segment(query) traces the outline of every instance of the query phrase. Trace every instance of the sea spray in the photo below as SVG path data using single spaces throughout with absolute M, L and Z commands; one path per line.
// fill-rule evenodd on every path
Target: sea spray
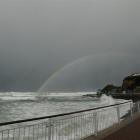
M 100 102 L 102 106 L 105 105 L 111 105 L 116 103 L 116 100 L 111 97 L 112 96 L 108 96 L 104 94 L 100 97 Z

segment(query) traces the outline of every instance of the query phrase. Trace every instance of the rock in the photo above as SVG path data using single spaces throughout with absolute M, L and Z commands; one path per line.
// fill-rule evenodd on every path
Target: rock
M 122 86 L 122 89 L 125 91 L 131 91 L 140 92 L 140 74 L 133 74 L 129 76 L 125 78 L 124 78 Z
M 131 75 L 130 75 L 124 78 L 123 83 L 122 81 L 122 86 L 118 87 L 119 86 L 115 86 L 112 84 L 110 84 L 104 87 L 101 91 L 103 93 L 109 94 L 110 93 L 124 93 L 122 92 L 129 93 L 140 93 L 140 73 L 136 73 Z
M 115 86 L 111 84 L 106 86 L 100 91 L 103 93 L 121 93 L 122 92 L 122 88 L 120 87 Z

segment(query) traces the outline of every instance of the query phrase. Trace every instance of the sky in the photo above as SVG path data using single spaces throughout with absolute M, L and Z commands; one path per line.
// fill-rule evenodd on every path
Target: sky
M 140 44 L 140 0 L 61 0 L 0 0 L 0 91 L 37 91 L 47 79 L 54 79 L 49 84 L 52 90 L 62 89 L 69 90 L 91 89 L 100 88 L 106 84 L 112 82 L 119 85 L 123 76 L 126 76 L 131 73 L 140 72 L 139 58 Z M 57 73 L 59 71 L 56 77 L 50 78 L 53 73 Z M 71 67 L 66 68 L 69 63 Z M 87 57 L 92 55 L 92 59 Z

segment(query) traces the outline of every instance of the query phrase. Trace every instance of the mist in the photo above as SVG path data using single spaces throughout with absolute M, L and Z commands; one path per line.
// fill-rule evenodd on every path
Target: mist
M 140 2 L 137 0 L 98 0 L 45 0 L 6 0 L 8 1 L 1 0 L 0 3 L 0 74 L 0 91 L 35 91 L 40 88 L 45 81 L 55 72 L 59 70 L 66 65 L 80 58 L 91 55 L 95 57 L 88 65 L 87 62 L 81 64 L 92 69 L 85 83 L 81 84 L 77 80 L 73 84 L 74 72 L 73 70 L 69 77 L 61 76 L 67 81 L 64 88 L 80 90 L 84 88 L 88 89 L 99 88 L 108 82 L 112 82 L 119 84 L 121 80 L 121 76 L 125 76 L 130 73 L 136 72 L 140 72 L 139 58 L 140 59 L 139 53 L 140 51 L 140 15 L 139 17 L 140 9 Z M 110 76 L 110 72 L 106 72 L 106 68 L 110 69 L 107 71 L 114 71 L 115 63 L 116 65 L 117 73 L 113 74 L 116 76 Z M 64 87 L 64 86 L 52 86 L 56 90 Z M 82 71 L 80 76 L 89 71 L 85 67 L 85 71 Z M 107 75 L 104 81 L 102 84 L 103 75 Z M 94 72 L 94 68 L 98 68 L 98 70 Z M 98 61 L 100 57 L 103 61 Z M 89 67 L 92 63 L 93 68 Z M 98 79 L 98 82 L 92 82 L 96 80 Z M 73 78 L 69 78 L 73 76 Z

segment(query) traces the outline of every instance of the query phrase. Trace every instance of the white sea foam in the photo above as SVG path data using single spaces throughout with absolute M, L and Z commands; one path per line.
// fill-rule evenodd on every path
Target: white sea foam
M 27 92 L 28 93 L 18 92 L 8 92 L 4 93 L 0 93 L 0 100 L 5 101 L 12 101 L 25 100 L 25 101 L 28 100 L 36 100 L 36 98 L 35 93 Z

